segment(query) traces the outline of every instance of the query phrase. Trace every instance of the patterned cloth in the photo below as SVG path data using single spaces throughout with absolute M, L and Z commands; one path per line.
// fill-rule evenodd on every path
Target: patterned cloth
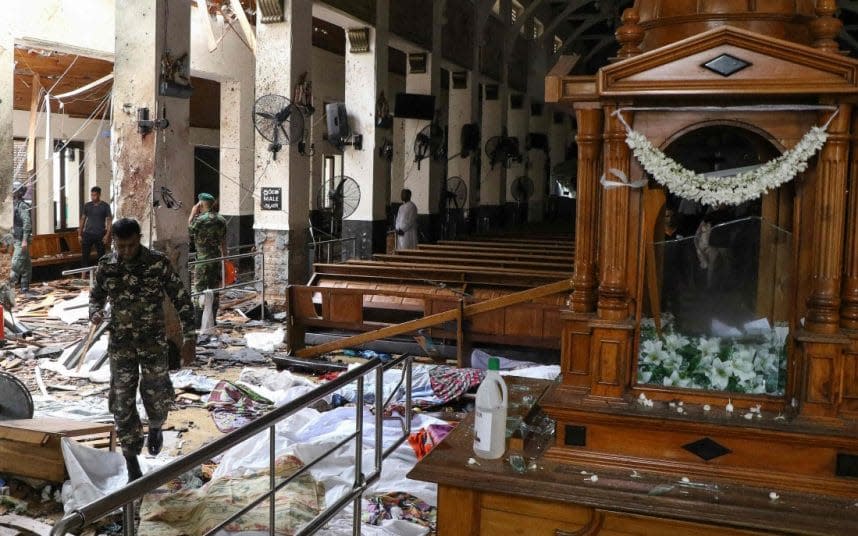
M 211 414 L 217 428 L 224 433 L 228 433 L 244 426 L 264 413 L 273 402 L 255 393 L 249 389 L 241 387 L 228 381 L 222 380 L 213 389 L 205 406 L 211 410 Z
M 195 536 L 204 534 L 213 529 L 228 516 L 238 511 L 250 501 L 269 491 L 269 476 L 267 470 L 236 478 L 226 477 L 210 481 L 198 489 L 184 489 L 177 492 L 163 487 L 145 496 L 141 506 L 138 534 L 149 536 Z M 324 487 L 308 474 L 303 474 L 276 494 L 276 513 L 274 534 L 281 536 L 291 536 L 318 514 L 324 506 Z M 263 503 L 224 528 L 225 533 L 260 531 L 269 534 L 269 510 L 267 502 Z M 301 462 L 293 456 L 282 456 L 275 460 L 275 474 L 281 479 L 289 476 L 302 467 Z
M 454 425 L 444 424 L 431 424 L 415 433 L 411 434 L 408 439 L 409 444 L 415 452 L 418 460 L 422 459 L 454 429 Z
M 433 368 L 429 373 L 431 386 L 436 397 L 444 403 L 457 399 L 473 388 L 479 386 L 485 375 L 485 371 L 468 368 L 459 368 L 444 365 Z
M 389 493 L 365 496 L 364 500 L 368 504 L 361 516 L 363 522 L 372 525 L 380 525 L 383 520 L 399 519 L 411 522 L 430 529 L 430 531 L 434 531 L 437 523 L 437 508 L 414 496 L 403 492 L 389 492 Z
M 111 334 L 108 352 L 112 374 L 110 396 L 110 406 L 115 418 L 118 436 L 126 453 L 139 454 L 143 444 L 142 429 L 135 402 L 139 379 L 141 394 L 151 425 L 160 425 L 165 420 L 174 396 L 169 376 L 167 361 L 168 350 L 164 320 L 164 295 L 170 298 L 178 313 L 186 338 L 194 338 L 194 318 L 189 296 L 181 280 L 172 268 L 166 256 L 142 246 L 133 259 L 121 260 L 115 252 L 100 258 L 90 296 L 90 317 L 103 311 L 108 298 L 112 306 L 112 316 L 108 325 Z

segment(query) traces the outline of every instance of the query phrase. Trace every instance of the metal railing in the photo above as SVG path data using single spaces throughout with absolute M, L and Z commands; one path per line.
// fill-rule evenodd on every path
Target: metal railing
M 264 320 L 265 310 L 265 257 L 263 252 L 259 251 L 244 253 L 223 256 L 215 258 L 200 260 L 195 259 L 188 262 L 189 269 L 192 280 L 195 272 L 193 268 L 199 265 L 207 264 L 217 262 L 221 263 L 221 286 L 213 289 L 206 289 L 216 292 L 221 292 L 228 289 L 239 288 L 243 288 L 251 285 L 260 284 L 261 299 L 260 314 L 260 320 Z M 248 281 L 238 281 L 229 285 L 225 285 L 226 278 L 224 261 L 246 258 L 255 258 L 260 256 L 260 273 L 259 277 Z M 192 292 L 190 296 L 194 297 L 202 295 L 205 291 Z M 195 287 L 192 281 L 191 288 Z
M 90 288 L 94 285 L 94 274 L 98 266 L 96 265 L 74 269 L 65 270 L 61 272 L 61 276 L 67 276 L 80 274 L 89 273 Z
M 357 237 L 347 237 L 343 238 L 316 241 L 308 243 L 309 257 L 309 273 L 313 273 L 313 263 L 317 262 L 322 263 L 341 262 L 358 257 L 357 250 Z M 346 247 L 346 243 L 351 243 L 350 247 Z
M 404 355 L 387 363 L 375 358 L 362 365 L 344 373 L 336 379 L 317 388 L 211 443 L 150 473 L 120 489 L 69 513 L 53 526 L 50 536 L 64 536 L 71 531 L 79 531 L 93 524 L 119 508 L 123 509 L 123 535 L 130 536 L 136 534 L 134 501 L 172 480 L 264 431 L 269 430 L 269 490 L 211 529 L 206 534 L 213 534 L 257 507 L 267 499 L 269 511 L 269 535 L 275 535 L 276 505 L 275 497 L 277 492 L 312 468 L 320 461 L 354 440 L 355 449 L 353 489 L 327 507 L 298 531 L 295 535 L 312 535 L 350 502 L 354 502 L 353 535 L 359 535 L 361 524 L 361 498 L 365 490 L 380 478 L 383 461 L 408 438 L 411 432 L 411 412 L 412 356 Z M 280 482 L 276 482 L 275 465 L 276 425 L 297 412 L 352 382 L 356 382 L 356 423 L 354 432 L 300 469 Z M 374 470 L 368 475 L 363 474 L 362 457 L 364 398 L 364 377 L 375 372 L 374 412 L 375 422 Z M 385 409 L 404 383 L 405 390 L 404 417 L 402 421 L 402 434 L 385 449 L 383 442 L 383 418 Z M 386 401 L 383 396 L 383 372 L 399 365 L 403 366 L 401 378 Z

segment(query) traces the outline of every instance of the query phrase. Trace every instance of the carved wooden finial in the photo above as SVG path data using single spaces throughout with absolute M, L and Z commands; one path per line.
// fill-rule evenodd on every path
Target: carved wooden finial
M 817 18 L 810 22 L 810 27 L 811 33 L 814 39 L 813 47 L 817 48 L 825 52 L 834 53 L 839 53 L 839 48 L 835 38 L 839 34 L 843 24 L 839 19 L 833 16 L 836 11 L 836 0 L 818 0 L 815 10 Z
M 621 19 L 623 23 L 615 32 L 615 36 L 621 47 L 617 55 L 620 60 L 638 55 L 642 52 L 640 46 L 643 40 L 645 33 L 643 27 L 639 26 L 640 17 L 636 8 L 625 8 Z

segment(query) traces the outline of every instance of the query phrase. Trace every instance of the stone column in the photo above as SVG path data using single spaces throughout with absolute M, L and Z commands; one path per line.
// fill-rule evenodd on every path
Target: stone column
M 600 281 L 598 301 L 598 314 L 600 318 L 608 320 L 623 320 L 629 316 L 629 297 L 627 285 L 627 252 L 629 245 L 628 220 L 630 188 L 614 188 L 601 191 L 600 238 Z M 616 107 L 609 106 L 605 108 L 604 161 L 604 169 L 614 168 L 628 174 L 630 166 L 630 151 L 625 142 L 626 133 L 618 118 L 612 115 Z M 623 112 L 627 123 L 631 124 L 632 118 L 630 113 Z
M 506 88 L 495 84 L 483 85 L 484 91 L 481 126 L 481 145 L 480 149 L 482 161 L 480 173 L 480 205 L 478 213 L 477 229 L 484 232 L 499 225 L 503 214 L 503 207 L 506 201 L 506 191 L 505 187 L 506 171 L 503 161 L 493 165 L 490 158 L 485 152 L 485 146 L 491 138 L 503 135 L 507 120 L 508 107 L 506 103 L 508 99 Z
M 808 302 L 808 312 L 806 326 L 809 331 L 819 333 L 835 333 L 839 331 L 840 311 L 840 298 L 846 204 L 846 184 L 848 169 L 849 128 L 851 116 L 851 105 L 841 104 L 837 115 L 829 127 L 829 137 L 818 158 L 814 208 L 811 218 L 814 223 L 812 246 L 812 288 Z
M 307 235 L 309 212 L 309 192 L 310 160 L 299 154 L 297 144 L 284 146 L 274 159 L 268 148 L 270 143 L 257 132 L 255 136 L 255 179 L 254 226 L 257 248 L 265 254 L 264 268 L 266 298 L 275 303 L 283 303 L 287 300 L 285 291 L 288 284 L 305 284 L 308 274 Z M 305 0 L 284 0 L 284 22 L 257 23 L 256 98 L 270 93 L 290 97 L 301 73 L 309 73 L 311 64 L 312 28 L 312 3 Z M 263 188 L 280 188 L 281 209 L 263 209 L 260 201 Z M 263 268 L 257 263 L 257 270 Z
M 362 258 L 368 258 L 374 253 L 384 253 L 386 244 L 387 221 L 386 216 L 388 177 L 388 162 L 377 152 L 388 132 L 377 127 L 375 109 L 378 96 L 383 92 L 392 107 L 393 97 L 388 90 L 388 68 L 389 0 L 376 0 L 376 26 L 369 29 L 369 52 L 354 53 L 348 43 L 345 58 L 345 102 L 353 133 L 363 135 L 363 150 L 358 150 L 351 146 L 346 146 L 343 154 L 345 174 L 357 180 L 361 193 L 361 199 L 356 211 L 343 224 L 342 237 L 357 237 L 358 253 Z
M 591 313 L 595 310 L 597 285 L 596 276 L 596 232 L 599 219 L 599 180 L 601 169 L 602 111 L 597 103 L 577 105 L 575 109 L 578 127 L 577 142 L 578 146 L 577 205 L 575 228 L 575 258 L 571 304 L 572 311 L 578 313 Z
M 254 85 L 252 80 L 223 80 L 221 84 L 220 107 L 220 189 L 219 196 L 220 212 L 228 220 L 228 245 L 232 247 L 254 243 L 253 229 L 254 199 L 253 183 L 254 175 L 254 130 L 252 113 L 254 102 Z
M 404 124 L 404 154 L 403 187 L 412 190 L 412 200 L 418 208 L 418 225 L 419 241 L 435 241 L 438 227 L 438 213 L 442 183 L 444 179 L 444 162 L 434 161 L 431 157 L 423 159 L 418 165 L 414 158 L 414 140 L 421 130 L 430 125 L 430 121 L 425 120 L 405 119 Z M 430 94 L 435 96 L 436 114 L 442 124 L 446 114 L 446 110 L 441 109 L 441 86 L 440 82 L 442 26 L 440 22 L 443 17 L 444 2 L 433 2 L 433 21 L 432 50 L 426 52 L 426 64 L 425 73 L 413 73 L 409 60 L 408 72 L 406 76 L 406 93 Z M 392 196 L 396 197 L 396 192 L 392 192 Z
M 848 190 L 848 215 L 846 225 L 847 236 L 846 241 L 846 254 L 844 260 L 844 277 L 842 293 L 841 326 L 847 329 L 858 330 L 858 114 L 852 119 L 852 140 Z
M 517 177 L 527 177 L 534 181 L 526 166 L 526 159 L 525 140 L 528 132 L 530 112 L 529 99 L 524 95 L 516 93 L 515 95 L 521 98 L 521 105 L 517 108 L 512 108 L 513 92 L 507 100 L 509 107 L 508 112 L 508 135 L 518 140 L 520 153 L 524 157 L 521 162 L 513 161 L 506 172 L 505 190 L 506 194 L 506 215 L 505 220 L 507 225 L 524 222 L 525 212 L 529 212 L 529 204 L 533 201 L 532 194 L 522 206 L 516 198 L 516 193 L 512 190 Z
M 449 161 L 447 165 L 447 177 L 460 177 L 468 188 L 468 198 L 459 208 L 463 210 L 467 208 L 474 193 L 470 183 L 471 164 L 474 157 L 479 157 L 479 152 L 470 154 L 466 159 L 460 155 L 462 144 L 461 132 L 464 125 L 472 122 L 472 94 L 474 83 L 474 73 L 470 71 L 463 71 L 459 74 L 465 78 L 465 88 L 454 88 L 453 73 L 451 73 L 449 96 L 448 131 L 448 146 L 447 150 Z
M 534 191 L 528 212 L 528 221 L 535 222 L 544 220 L 544 213 L 547 202 L 549 169 L 548 170 L 549 160 L 548 152 L 547 148 L 531 148 L 527 153 L 528 173 L 534 183 Z M 529 124 L 529 133 L 547 135 L 550 118 L 547 111 L 543 105 L 541 114 L 537 115 L 531 113 Z
M 14 61 L 14 41 L 9 24 L 8 15 L 0 25 L 0 177 L 4 178 L 0 183 L 0 228 L 0 235 L 4 235 L 10 232 L 12 224 L 11 179 L 13 175 L 13 119 Z
M 114 197 L 116 201 L 116 217 L 133 217 L 140 222 L 145 244 L 165 252 L 187 281 L 187 263 L 188 243 L 187 217 L 195 201 L 193 197 L 193 148 L 189 142 L 189 99 L 160 96 L 158 91 L 162 59 L 166 54 L 175 59 L 190 53 L 190 0 L 141 0 L 133 3 L 118 2 L 115 15 L 116 25 L 111 143 L 114 178 Z M 148 110 L 149 118 L 153 120 L 165 117 L 170 125 L 145 134 L 138 132 L 138 113 L 144 108 Z M 170 196 L 182 205 L 169 207 Z

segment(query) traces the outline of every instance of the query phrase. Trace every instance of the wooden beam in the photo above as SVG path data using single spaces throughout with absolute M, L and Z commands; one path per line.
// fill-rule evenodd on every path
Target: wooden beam
M 565 9 L 546 26 L 544 30 L 545 34 L 552 34 L 557 28 L 561 24 L 567 20 L 567 17 L 575 11 L 592 2 L 594 0 L 577 0 L 568 3 Z
M 197 4 L 197 10 L 199 18 L 205 31 L 208 43 L 208 49 L 210 53 L 216 50 L 218 46 L 218 42 L 215 36 L 211 19 L 211 16 L 206 2 L 202 1 Z
M 407 333 L 459 319 L 461 314 L 466 318 L 504 308 L 516 304 L 534 300 L 542 297 L 565 292 L 571 289 L 571 281 L 569 279 L 525 290 L 467 306 L 461 311 L 456 308 L 419 319 L 330 342 L 298 350 L 295 355 L 303 358 L 312 357 L 377 340 Z
M 29 182 L 31 175 L 35 170 L 35 150 L 36 126 L 40 93 L 42 88 L 39 75 L 35 72 L 32 79 L 30 110 L 28 130 L 28 136 L 26 160 L 26 171 Z
M 230 0 L 230 5 L 233 12 L 237 18 L 247 39 L 249 45 L 254 55 L 256 55 L 256 39 L 254 30 L 247 17 L 241 4 L 240 0 Z

